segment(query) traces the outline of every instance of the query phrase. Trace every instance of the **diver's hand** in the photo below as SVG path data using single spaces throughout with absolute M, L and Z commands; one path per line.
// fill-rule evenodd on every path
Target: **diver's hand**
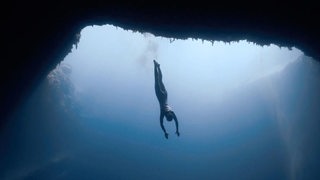
M 180 135 L 179 131 L 176 131 L 177 136 L 181 136 Z
M 166 133 L 165 134 L 165 138 L 168 139 L 168 135 L 170 134 Z

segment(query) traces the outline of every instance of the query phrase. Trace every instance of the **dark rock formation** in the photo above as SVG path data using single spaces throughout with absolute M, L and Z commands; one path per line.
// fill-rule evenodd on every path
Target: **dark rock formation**
M 43 4 L 32 3 L 28 1 L 22 2 L 11 2 L 3 7 L 2 22 L 2 31 L 4 51 L 1 68 L 0 110 L 2 127 L 7 116 L 28 92 L 60 61 L 64 58 L 76 41 L 76 34 L 86 26 L 95 24 L 100 25 L 109 23 L 124 28 L 143 32 L 147 31 L 156 35 L 174 38 L 186 38 L 190 37 L 211 40 L 235 41 L 245 39 L 261 45 L 266 45 L 273 43 L 282 46 L 299 48 L 307 55 L 319 60 L 320 55 L 318 18 L 319 12 L 316 5 L 292 1 L 285 3 L 266 1 L 252 3 L 246 2 L 245 4 L 225 2 L 206 4 L 196 1 L 192 4 L 182 4 L 174 1 L 170 2 L 159 1 L 155 4 L 150 4 L 156 2 L 131 1 L 126 3 L 122 2 L 113 3 L 106 1 L 91 1 L 87 4 L 76 1 L 69 1 L 60 4 L 56 3 L 42 2 Z

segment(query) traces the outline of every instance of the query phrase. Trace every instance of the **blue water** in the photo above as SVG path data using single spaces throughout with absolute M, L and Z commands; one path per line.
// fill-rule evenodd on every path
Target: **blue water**
M 319 141 L 320 69 L 319 63 L 304 55 L 298 50 L 281 49 L 275 46 L 261 47 L 244 41 L 227 44 L 220 42 L 210 42 L 190 39 L 186 41 L 180 40 L 173 41 L 148 34 L 134 33 L 110 26 L 87 28 L 83 30 L 79 44 L 21 105 L 11 117 L 7 125 L 0 134 L 0 179 L 319 179 L 319 155 L 320 145 Z M 164 122 L 170 138 L 166 140 L 159 124 L 160 109 L 154 92 L 153 59 L 157 59 L 163 72 L 163 80 L 169 95 L 168 100 L 178 118 L 181 137 L 175 136 L 175 127 L 173 122 Z

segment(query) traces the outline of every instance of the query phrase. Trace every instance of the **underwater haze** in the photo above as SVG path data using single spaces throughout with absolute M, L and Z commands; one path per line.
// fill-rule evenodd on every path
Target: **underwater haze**
M 129 31 L 110 25 L 85 27 L 82 32 L 78 43 L 73 49 L 11 116 L 10 120 L 0 133 L 0 179 L 169 179 L 181 179 L 185 180 L 208 179 L 320 179 L 320 140 L 320 67 L 319 62 L 307 57 L 299 50 L 295 48 L 290 49 L 273 45 L 262 47 L 246 40 L 228 43 L 189 38 L 185 40 L 160 37 L 147 33 Z M 179 123 L 180 136 L 175 135 L 175 124 L 165 120 L 164 124 L 170 136 L 166 139 L 160 125 L 160 107 L 155 94 L 154 84 L 153 59 L 158 61 L 162 71 L 164 84 L 168 93 L 168 102 L 177 116 Z

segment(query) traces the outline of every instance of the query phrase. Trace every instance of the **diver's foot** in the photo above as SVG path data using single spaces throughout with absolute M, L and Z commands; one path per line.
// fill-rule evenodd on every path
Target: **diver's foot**
M 161 66 L 160 65 L 157 61 L 153 60 L 155 65 L 157 66 Z

